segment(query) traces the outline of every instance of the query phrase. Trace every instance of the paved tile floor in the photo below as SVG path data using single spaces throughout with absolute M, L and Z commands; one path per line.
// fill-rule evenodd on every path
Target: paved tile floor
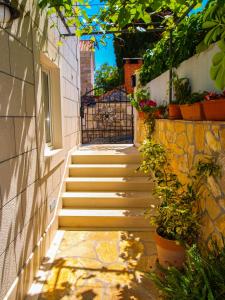
M 159 299 L 153 285 L 144 273 L 154 267 L 156 255 L 155 246 L 153 241 L 151 232 L 135 232 L 109 231 L 99 232 L 89 231 L 82 232 L 70 231 L 66 231 L 57 252 L 57 254 L 52 265 L 47 262 L 42 265 L 42 269 L 48 270 L 48 276 L 44 283 L 42 291 L 39 295 L 39 300 L 56 300 L 60 299 L 81 300 L 125 300 L 129 299 L 136 300 L 154 300 Z

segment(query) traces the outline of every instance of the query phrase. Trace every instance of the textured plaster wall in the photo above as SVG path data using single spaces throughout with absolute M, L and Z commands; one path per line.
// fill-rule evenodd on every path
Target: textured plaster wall
M 203 240 L 208 242 L 211 236 L 221 238 L 221 234 L 225 236 L 225 122 L 209 122 L 205 121 L 201 122 L 179 121 L 163 120 L 157 120 L 154 137 L 155 141 L 162 143 L 167 148 L 173 169 L 178 175 L 180 179 L 183 183 L 187 182 L 190 171 L 195 164 L 204 156 L 214 156 L 218 157 L 218 162 L 222 168 L 222 178 L 215 180 L 210 177 L 204 188 L 204 196 L 201 200 L 200 204 L 203 211 L 202 226 L 203 224 L 202 236 Z M 139 125 L 136 136 L 136 142 L 141 143 L 145 136 L 145 126 L 142 121 L 139 120 Z
M 75 38 L 67 39 L 61 47 L 57 47 L 58 33 L 50 28 L 51 20 L 46 18 L 46 14 L 38 10 L 36 1 L 26 0 L 18 4 L 22 16 L 15 21 L 10 29 L 6 30 L 0 29 L 0 161 L 0 298 L 2 300 L 14 282 L 15 284 L 11 296 L 22 300 L 33 279 L 33 275 L 45 253 L 57 227 L 57 223 L 53 222 L 56 209 L 61 181 L 65 168 L 65 160 L 68 156 L 68 152 L 80 142 L 79 96 L 80 92 L 79 57 L 79 47 L 78 42 Z M 62 146 L 56 151 L 46 153 L 45 144 L 44 117 L 43 104 L 41 100 L 41 52 L 60 71 L 60 85 L 59 94 L 61 107 L 60 114 L 62 121 Z M 60 23 L 61 31 L 65 30 Z M 15 281 L 18 276 L 19 280 Z

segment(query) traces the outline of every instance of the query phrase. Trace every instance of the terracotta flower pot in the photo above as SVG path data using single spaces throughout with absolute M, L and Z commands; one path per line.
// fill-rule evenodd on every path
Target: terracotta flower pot
M 146 120 L 148 117 L 148 113 L 144 112 L 142 112 L 138 111 L 138 115 L 141 120 Z
M 154 117 L 157 119 L 161 119 L 163 114 L 162 110 L 158 109 L 154 112 Z
M 179 244 L 178 243 L 177 241 L 169 240 L 162 237 L 161 237 L 156 230 L 154 239 L 155 239 L 158 256 L 159 263 L 164 267 L 173 266 L 180 268 L 182 267 L 185 261 L 185 248 Z
M 225 98 L 221 98 L 219 99 L 211 100 L 207 100 L 203 102 L 203 109 L 205 116 L 206 120 L 217 121 L 224 121 L 225 119 Z
M 204 116 L 202 104 L 201 102 L 199 102 L 192 104 L 188 104 L 180 105 L 181 113 L 184 120 L 199 121 L 206 119 L 204 117 Z
M 180 106 L 177 104 L 169 104 L 168 111 L 169 115 L 169 119 L 176 120 L 182 119 L 182 115 L 181 113 Z

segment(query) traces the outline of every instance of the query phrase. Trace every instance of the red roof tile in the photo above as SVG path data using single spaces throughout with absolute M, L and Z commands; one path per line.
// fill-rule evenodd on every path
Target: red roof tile
M 80 51 L 88 52 L 93 51 L 94 51 L 94 45 L 93 41 L 89 40 L 80 40 Z

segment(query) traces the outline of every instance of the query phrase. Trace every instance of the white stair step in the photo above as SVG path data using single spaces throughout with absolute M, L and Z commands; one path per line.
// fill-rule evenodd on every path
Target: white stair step
M 96 176 L 103 177 L 118 177 L 139 176 L 141 177 L 146 176 L 143 172 L 137 171 L 139 164 L 71 164 L 69 167 L 69 176 L 72 177 L 98 177 Z
M 123 191 L 151 191 L 153 188 L 153 182 L 146 177 L 70 177 L 65 180 L 66 186 L 66 191 L 114 191 L 118 192 Z
M 128 192 L 123 192 L 67 192 L 63 193 L 62 198 L 63 207 L 66 208 L 140 208 L 144 208 L 149 207 L 150 204 L 157 205 L 157 199 L 153 196 L 151 192 Z
M 138 152 L 136 153 L 129 154 L 117 152 L 113 153 L 103 152 L 94 154 L 93 152 L 91 153 L 87 152 L 82 154 L 79 151 L 72 154 L 72 163 L 75 164 L 136 164 L 140 163 L 141 157 L 140 159 L 140 155 Z
M 70 209 L 62 209 L 59 214 L 59 224 L 60 228 L 90 229 L 91 228 L 109 228 L 113 229 L 120 228 L 138 228 L 143 230 L 151 228 L 149 221 L 144 216 L 144 210 L 137 209 L 123 210 L 92 210 Z

